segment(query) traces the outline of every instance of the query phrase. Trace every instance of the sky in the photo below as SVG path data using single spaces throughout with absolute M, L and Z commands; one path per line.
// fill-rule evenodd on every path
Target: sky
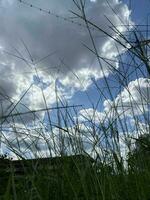
M 38 126 L 39 120 L 45 123 L 48 129 L 48 119 L 49 115 L 45 112 L 37 112 L 38 119 L 36 123 L 34 114 L 28 114 L 17 117 L 16 116 L 3 119 L 3 117 L 12 114 L 23 113 L 48 107 L 51 108 L 57 105 L 61 106 L 66 104 L 71 105 L 83 105 L 77 108 L 77 118 L 82 122 L 96 114 L 96 120 L 107 121 L 106 116 L 110 119 L 114 119 L 116 115 L 124 113 L 126 118 L 132 118 L 133 111 L 137 117 L 149 111 L 150 87 L 149 88 L 150 81 L 147 77 L 145 68 L 141 70 L 137 70 L 133 73 L 135 66 L 129 68 L 128 63 L 133 64 L 126 53 L 124 47 L 108 36 L 118 39 L 118 35 L 111 27 L 116 26 L 120 33 L 129 35 L 133 24 L 145 24 L 149 12 L 150 2 L 145 0 L 140 3 L 137 1 L 131 0 L 131 4 L 128 0 L 121 1 L 117 0 L 86 0 L 85 11 L 87 18 L 103 30 L 104 32 L 94 30 L 88 31 L 85 24 L 80 18 L 75 16 L 71 11 L 80 14 L 79 10 L 73 1 L 69 0 L 62 1 L 60 0 L 36 0 L 27 0 L 20 2 L 17 0 L 0 0 L 0 16 L 1 20 L 0 27 L 0 100 L 1 104 L 0 109 L 0 115 L 4 128 L 13 123 L 21 128 L 25 126 L 31 128 Z M 123 78 L 117 75 L 122 71 L 133 75 L 129 75 L 124 84 L 120 84 Z M 99 56 L 106 59 L 98 60 L 96 56 L 93 52 L 96 47 Z M 50 111 L 51 118 L 55 121 L 55 112 Z M 94 40 L 95 48 L 91 39 L 90 34 L 91 33 Z M 130 24 L 129 28 L 121 24 Z M 125 65 L 120 64 L 120 58 Z M 113 109 L 117 104 L 117 111 Z M 126 44 L 122 39 L 121 41 L 125 46 Z M 142 31 L 145 27 L 140 27 Z M 62 100 L 58 102 L 58 97 Z M 14 137 L 11 133 L 10 138 Z M 128 108 L 132 105 L 132 109 Z

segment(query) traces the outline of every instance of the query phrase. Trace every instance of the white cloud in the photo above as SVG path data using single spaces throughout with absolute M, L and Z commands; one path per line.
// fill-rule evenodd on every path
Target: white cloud
M 121 93 L 117 95 L 117 96 L 114 101 L 106 100 L 105 99 L 104 106 L 104 110 L 107 114 L 109 111 L 113 118 L 114 117 L 123 116 L 123 115 L 132 117 L 138 115 L 143 115 L 149 110 L 150 100 L 150 80 L 147 78 L 140 78 L 130 82 L 127 87 L 125 87 Z
M 71 154 L 78 154 L 85 151 L 86 152 L 93 157 L 96 156 L 96 151 L 100 153 L 100 143 L 99 136 L 97 133 L 93 135 L 93 131 L 90 127 L 83 124 L 79 124 L 76 126 L 68 127 L 68 132 L 64 131 L 67 128 L 65 127 L 61 129 L 57 128 L 53 128 L 53 131 L 45 131 L 44 127 L 40 126 L 34 127 L 28 129 L 23 125 L 19 124 L 15 124 L 15 126 L 11 128 L 2 131 L 1 141 L 3 145 L 3 153 L 8 152 L 10 156 L 17 160 L 17 155 L 29 158 L 34 158 L 37 156 L 39 157 L 58 156 L 62 153 L 62 149 L 64 149 L 64 153 Z
M 98 112 L 98 111 L 91 108 L 87 109 L 84 109 L 79 111 L 78 116 L 78 120 L 81 122 L 87 122 L 85 121 L 95 123 L 99 123 L 103 121 L 105 116 L 103 112 Z
M 94 77 L 95 79 L 102 78 L 104 74 L 100 68 L 95 56 L 81 44 L 83 43 L 90 47 L 89 48 L 93 49 L 87 29 L 82 27 L 43 13 L 22 4 L 16 1 L 6 1 L 2 0 L 0 4 L 4 7 L 0 11 L 1 22 L 0 27 L 0 64 L 0 74 L 3 74 L 0 80 L 1 87 L 0 92 L 4 93 L 11 99 L 19 99 L 23 93 L 33 81 L 33 75 L 36 75 L 33 64 L 30 64 L 30 57 L 25 46 L 22 41 L 23 40 L 30 52 L 34 60 L 37 61 L 49 53 L 56 52 L 49 57 L 36 65 L 38 72 L 43 80 L 43 82 L 49 82 L 52 84 L 44 91 L 48 97 L 47 96 L 47 101 L 51 106 L 55 101 L 54 86 L 56 77 L 61 83 L 63 87 L 59 86 L 59 88 L 63 94 L 67 95 L 67 98 L 70 98 L 76 90 L 86 90 L 89 85 L 91 85 L 91 77 Z M 112 11 L 105 1 L 99 1 L 91 2 L 87 0 L 87 5 L 86 9 L 87 17 L 111 35 L 117 37 L 109 27 L 109 23 L 105 17 L 106 16 L 110 19 L 114 25 L 121 24 L 120 20 Z M 104 34 L 94 30 L 92 33 L 100 56 L 104 56 L 110 59 L 115 59 L 118 54 L 118 50 L 115 48 L 116 44 L 113 40 L 108 37 L 104 37 Z M 43 1 L 39 0 L 35 2 L 40 7 L 47 8 L 51 8 L 51 10 L 63 16 L 68 17 L 71 15 L 67 10 L 76 10 L 73 2 L 69 0 L 64 2 L 59 0 L 51 1 Z M 43 104 L 43 98 L 42 98 L 39 87 L 34 86 L 27 94 L 23 101 L 30 109 L 42 108 Z M 120 1 L 110 0 L 111 6 L 115 9 L 125 24 L 128 20 L 131 22 L 129 17 L 130 13 L 127 6 Z M 107 77 L 111 72 L 106 63 L 102 60 L 103 70 Z M 24 56 L 24 59 L 19 59 L 3 51 L 8 51 L 20 57 Z M 8 100 L 3 100 L 3 104 L 8 103 Z M 73 19 L 80 23 L 82 22 L 78 19 Z M 118 47 L 122 53 L 123 47 Z M 119 30 L 121 31 L 125 31 L 125 27 Z M 117 63 L 114 67 L 118 68 Z M 31 3 L 35 3 L 33 0 Z

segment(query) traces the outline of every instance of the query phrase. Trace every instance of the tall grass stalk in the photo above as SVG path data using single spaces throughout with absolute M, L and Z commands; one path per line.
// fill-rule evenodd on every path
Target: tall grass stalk
M 86 108 L 82 123 L 79 118 L 79 111 L 81 107 L 73 106 L 69 108 L 67 100 L 58 92 L 57 83 L 55 88 L 56 98 L 56 107 L 52 117 L 46 97 L 42 88 L 41 89 L 44 105 L 43 110 L 31 110 L 27 108 L 27 113 L 23 113 L 19 112 L 17 106 L 22 103 L 21 101 L 32 87 L 32 85 L 28 88 L 19 100 L 15 102 L 9 97 L 4 96 L 11 102 L 8 114 L 4 114 L 0 117 L 1 129 L 1 148 L 7 148 L 11 155 L 15 155 L 15 159 L 20 159 L 24 169 L 24 176 L 22 177 L 15 173 L 15 167 L 11 163 L 11 171 L 3 175 L 3 171 L 0 166 L 0 173 L 4 188 L 2 192 L 0 190 L 0 199 L 60 199 L 69 199 L 126 200 L 148 200 L 150 188 L 149 184 L 150 176 L 150 162 L 149 145 L 145 158 L 143 151 L 138 152 L 136 146 L 136 140 L 145 134 L 149 135 L 150 128 L 149 113 L 146 109 L 149 105 L 149 99 L 144 99 L 143 92 L 140 87 L 140 81 L 137 82 L 137 89 L 140 96 L 140 104 L 134 100 L 134 95 L 127 87 L 132 75 L 138 80 L 139 74 L 145 78 L 150 78 L 149 44 L 147 39 L 144 34 L 133 25 L 131 29 L 127 29 L 130 33 L 129 37 L 122 33 L 108 20 L 113 33 L 112 36 L 96 24 L 88 19 L 85 10 L 85 4 L 83 0 L 73 1 L 79 12 L 72 11 L 72 14 L 84 23 L 88 33 L 92 44 L 92 48 L 84 45 L 96 58 L 104 78 L 104 87 L 100 85 L 97 80 L 91 79 L 99 95 L 98 101 L 93 103 L 87 94 L 88 100 L 91 101 L 91 108 L 94 110 L 93 115 L 88 115 Z M 121 68 L 116 68 L 116 60 L 111 60 L 100 55 L 92 32 L 96 31 L 103 34 L 115 41 L 118 52 L 118 62 Z M 130 104 L 125 107 L 122 97 L 119 103 L 115 102 L 115 98 L 109 77 L 105 75 L 104 66 L 105 64 L 113 75 L 112 81 L 118 88 L 118 95 L 125 87 L 129 95 Z M 36 167 L 43 157 L 57 157 L 57 165 L 51 172 L 49 169 L 53 161 L 48 161 L 50 165 L 44 165 L 44 170 Z M 99 109 L 100 105 L 104 99 L 109 105 L 110 109 L 108 112 L 104 111 L 105 118 L 100 119 L 96 111 Z M 26 114 L 30 114 L 35 121 L 36 126 L 28 126 L 22 117 Z M 23 43 L 30 57 L 30 63 L 21 55 L 18 57 L 30 67 L 34 64 L 32 56 L 25 43 Z M 46 123 L 39 118 L 38 112 L 45 112 L 46 118 Z M 135 112 L 135 107 L 141 111 L 142 115 L 138 116 Z M 124 48 L 124 55 L 119 53 L 119 46 Z M 34 67 L 35 75 L 39 78 L 39 73 L 35 65 Z M 32 165 L 25 160 L 30 158 L 34 158 Z M 130 109 L 130 120 L 125 114 Z M 16 116 L 20 121 L 21 126 L 16 123 Z M 80 82 L 78 75 L 73 72 L 78 81 Z M 139 167 L 139 162 L 144 163 L 142 168 Z M 80 163 L 77 158 L 80 155 L 85 155 L 80 157 Z M 147 128 L 141 129 L 142 124 Z M 135 42 L 130 41 L 131 36 Z M 129 58 L 124 62 L 124 57 Z M 122 25 L 126 25 L 120 19 Z M 13 138 L 7 135 L 13 134 Z M 116 16 L 116 11 L 112 10 Z M 84 110 L 84 104 L 81 109 Z

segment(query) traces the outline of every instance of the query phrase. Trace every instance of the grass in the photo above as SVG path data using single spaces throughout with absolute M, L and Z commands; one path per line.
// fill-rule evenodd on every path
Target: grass
M 131 79 L 133 74 L 137 80 L 141 76 L 149 79 L 150 75 L 150 65 L 148 52 L 150 44 L 146 42 L 147 39 L 142 31 L 133 26 L 129 36 L 135 40 L 135 45 L 112 24 L 111 27 L 116 37 L 109 34 L 87 18 L 83 1 L 73 1 L 78 9 L 79 13 L 71 12 L 85 24 L 92 44 L 92 48 L 85 46 L 96 58 L 104 77 L 104 84 L 107 94 L 97 80 L 91 79 L 99 95 L 99 99 L 96 103 L 91 101 L 91 108 L 97 110 L 101 102 L 106 100 L 110 107 L 110 111 L 104 113 L 105 117 L 101 120 L 96 111 L 90 116 L 85 108 L 82 124 L 78 118 L 79 108 L 76 106 L 69 107 L 67 101 L 58 92 L 56 86 L 56 106 L 54 114 L 55 118 L 55 123 L 49 112 L 48 104 L 42 88 L 41 89 L 45 106 L 44 110 L 31 110 L 27 107 L 27 113 L 20 113 L 17 108 L 23 98 L 31 88 L 31 85 L 24 93 L 18 102 L 14 103 L 8 115 L 1 116 L 1 145 L 5 146 L 19 159 L 25 160 L 29 157 L 39 159 L 45 156 L 43 149 L 47 157 L 59 156 L 65 160 L 67 155 L 83 155 L 88 158 L 91 157 L 91 152 L 94 159 L 94 163 L 82 161 L 82 165 L 73 158 L 68 162 L 59 160 L 57 167 L 54 171 L 50 172 L 47 166 L 43 165 L 41 169 L 36 168 L 30 171 L 25 169 L 23 177 L 15 173 L 13 165 L 9 165 L 11 170 L 5 171 L 1 163 L 10 162 L 3 156 L 0 161 L 0 174 L 1 178 L 0 193 L 0 199 L 8 200 L 15 199 L 23 200 L 30 199 L 52 199 L 56 200 L 65 199 L 76 200 L 80 199 L 93 200 L 150 200 L 150 148 L 149 137 L 150 133 L 149 120 L 149 111 L 146 110 L 146 106 L 149 106 L 149 99 L 145 99 L 140 88 L 140 84 L 138 81 L 136 88 L 141 97 L 140 105 L 134 101 L 134 96 L 127 87 L 128 83 Z M 118 57 L 120 68 L 116 70 L 115 63 L 99 55 L 95 42 L 93 34 L 94 30 L 104 34 L 116 42 L 116 48 L 121 45 L 125 50 L 124 56 L 120 53 Z M 130 100 L 130 107 L 125 109 L 122 98 L 113 105 L 108 99 L 108 95 L 113 103 L 115 100 L 111 83 L 105 74 L 103 64 L 108 66 L 110 71 L 113 71 L 113 82 L 118 85 L 118 94 L 126 87 Z M 31 114 L 38 123 L 38 127 L 29 128 L 23 119 L 23 114 Z M 46 124 L 38 118 L 38 112 L 45 111 L 47 115 L 47 122 Z M 9 140 L 6 135 L 7 126 L 14 137 Z M 15 122 L 15 117 L 19 117 L 23 125 L 20 128 Z M 132 127 L 125 112 L 130 108 L 130 118 L 133 123 Z M 141 111 L 140 116 L 136 115 L 135 106 Z M 38 71 L 34 67 L 36 76 L 39 77 Z M 147 127 L 141 128 L 141 124 L 146 124 Z M 118 111 L 121 106 L 122 112 Z M 28 47 L 25 47 L 30 54 Z M 126 56 L 126 62 L 123 61 Z M 144 135 L 146 139 L 143 139 Z M 32 55 L 31 60 L 32 64 Z

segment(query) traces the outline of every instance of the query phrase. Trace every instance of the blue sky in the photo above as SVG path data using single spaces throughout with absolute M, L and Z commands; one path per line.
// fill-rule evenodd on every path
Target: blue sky
M 149 13 L 150 2 L 149 0 L 145 0 L 141 2 L 143 3 L 139 3 L 138 1 L 131 0 L 131 4 L 130 5 L 131 5 L 132 13 L 132 19 L 138 24 L 145 24 L 147 19 L 146 19 Z M 129 1 L 124 0 L 124 2 L 127 2 L 129 6 L 129 2 Z
M 142 3 L 139 3 L 139 1 L 134 1 L 124 0 L 123 2 L 127 4 L 130 9 L 131 7 L 131 18 L 134 23 L 138 25 L 145 25 L 147 24 L 147 20 L 148 18 L 150 22 L 150 14 L 149 10 L 150 6 L 150 1 L 148 0 L 142 1 Z M 97 101 L 94 101 L 99 98 L 99 94 L 94 86 L 92 86 L 88 88 L 87 92 L 91 97 L 95 96 L 93 103 Z M 74 100 L 76 100 L 77 104 L 79 101 L 80 103 L 82 99 L 84 103 L 85 102 L 87 98 L 84 92 L 78 92 L 78 93 L 74 95 Z M 114 86 L 113 93 L 114 96 L 116 96 L 118 92 L 118 83 L 114 84 L 116 83 L 113 81 L 113 74 L 111 74 L 110 77 L 111 80 L 112 78 L 112 81 L 109 83 Z M 135 74 L 133 73 L 129 80 L 129 81 L 134 80 L 137 78 L 137 74 Z M 146 26 L 142 27 L 139 27 L 139 30 L 146 30 Z M 103 80 L 99 80 L 98 83 L 98 84 L 103 85 Z M 139 72 L 138 76 L 140 77 L 144 75 Z M 146 76 L 145 71 L 146 71 L 143 67 L 143 72 L 145 75 Z M 127 57 L 126 55 L 122 56 L 126 58 L 125 59 L 126 61 Z M 87 106 L 88 108 L 89 106 L 90 102 Z M 131 71 L 133 70 L 132 68 Z M 145 34 L 144 32 L 143 34 Z M 126 67 L 128 67 L 127 65 Z
M 123 45 L 127 45 L 112 29 L 112 25 L 116 26 L 122 34 L 129 36 L 131 29 L 127 31 L 126 26 L 119 26 L 123 24 L 145 24 L 149 13 L 150 1 L 146 0 L 142 2 L 131 0 L 131 15 L 129 9 L 129 1 L 108 0 L 86 1 L 85 11 L 88 18 L 102 29 L 105 33 L 95 30 L 91 31 L 98 54 L 101 58 L 99 63 L 97 58 L 93 52 L 94 47 L 88 31 L 84 23 L 81 19 L 75 17 L 69 10 L 79 13 L 79 11 L 73 2 L 69 0 L 63 1 L 59 0 L 45 1 L 39 0 L 35 2 L 34 0 L 26 0 L 21 3 L 16 0 L 0 0 L 0 15 L 1 19 L 0 30 L 0 71 L 1 75 L 0 82 L 0 103 L 1 101 L 0 116 L 2 117 L 9 114 L 24 113 L 30 110 L 36 110 L 45 108 L 46 106 L 50 108 L 57 105 L 56 99 L 60 98 L 59 107 L 65 104 L 72 105 L 83 105 L 77 109 L 77 113 L 79 120 L 84 121 L 83 115 L 89 118 L 96 112 L 96 117 L 103 121 L 115 118 L 116 112 L 113 107 L 117 104 L 117 113 L 125 113 L 127 121 L 132 118 L 133 110 L 137 117 L 148 111 L 149 97 L 150 89 L 145 66 L 143 65 L 136 69 L 140 62 L 138 59 L 133 59 L 129 53 L 125 52 L 125 48 L 113 40 L 105 34 L 106 32 L 114 38 L 121 41 Z M 33 128 L 41 121 L 48 125 L 48 115 L 44 112 L 37 113 L 38 121 L 33 114 L 27 114 L 20 117 L 14 116 L 13 121 L 10 117 L 1 125 L 6 126 L 12 125 L 24 127 L 25 126 Z M 57 122 L 56 117 L 56 112 L 50 111 L 50 115 L 53 121 Z M 146 28 L 142 26 L 138 29 L 142 31 Z M 123 110 L 130 107 L 132 104 L 132 109 Z M 146 106 L 142 107 L 143 101 Z M 132 99 L 129 93 L 133 94 Z M 127 76 L 131 73 L 133 75 Z

